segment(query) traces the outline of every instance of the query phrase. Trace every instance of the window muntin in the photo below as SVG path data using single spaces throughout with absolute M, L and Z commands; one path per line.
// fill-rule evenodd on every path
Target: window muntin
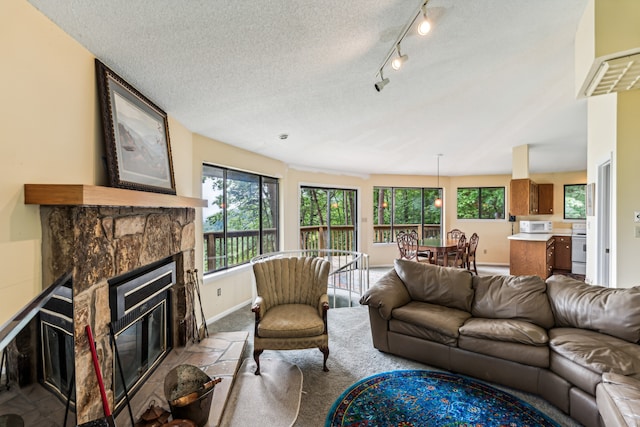
M 278 250 L 278 183 L 276 179 L 255 174 L 204 164 L 203 168 L 202 183 L 202 197 L 209 201 L 208 207 L 203 209 L 204 270 L 206 274 L 246 263 L 259 254 Z
M 564 219 L 585 220 L 586 218 L 586 184 L 566 184 L 564 187 Z
M 382 243 L 395 241 L 395 235 L 400 231 L 407 231 L 416 230 L 423 238 L 440 236 L 441 220 L 442 209 L 434 206 L 435 199 L 442 196 L 442 189 L 432 188 L 421 188 L 405 187 L 401 188 L 387 187 L 373 187 L 373 206 L 374 234 L 373 239 L 374 243 Z
M 457 219 L 505 219 L 505 187 L 461 187 L 457 189 Z

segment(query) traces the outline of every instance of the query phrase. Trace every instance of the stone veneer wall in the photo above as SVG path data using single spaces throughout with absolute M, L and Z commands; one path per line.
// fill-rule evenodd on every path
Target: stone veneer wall
M 183 345 L 191 338 L 185 325 L 190 321 L 191 308 L 186 295 L 187 272 L 195 268 L 195 208 L 74 207 L 49 207 L 41 206 L 41 215 L 43 234 L 43 283 L 50 284 L 66 272 L 73 271 L 73 285 L 75 346 L 76 396 L 77 421 L 78 425 L 104 416 L 99 388 L 94 370 L 85 330 L 85 325 L 91 325 L 110 406 L 113 411 L 113 356 L 110 344 L 109 329 L 110 315 L 108 285 L 107 280 L 164 258 L 171 257 L 176 261 L 176 284 L 172 287 L 173 345 Z

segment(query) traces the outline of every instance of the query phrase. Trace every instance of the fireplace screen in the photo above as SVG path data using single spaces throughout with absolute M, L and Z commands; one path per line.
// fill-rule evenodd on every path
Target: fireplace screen
M 117 411 L 124 405 L 125 392 L 132 394 L 162 360 L 171 347 L 170 336 L 171 313 L 170 288 L 175 282 L 175 261 L 166 260 L 148 266 L 130 273 L 109 280 L 111 317 L 115 341 L 113 348 L 117 354 L 113 361 L 114 389 Z
M 119 365 L 116 357 L 115 384 L 116 401 L 120 401 L 124 397 L 123 376 L 126 383 L 126 389 L 130 390 L 144 377 L 145 373 L 152 369 L 160 361 L 167 350 L 166 322 L 167 316 L 167 302 L 163 301 L 115 336 L 121 365 Z M 119 375 L 121 366 L 123 375 Z

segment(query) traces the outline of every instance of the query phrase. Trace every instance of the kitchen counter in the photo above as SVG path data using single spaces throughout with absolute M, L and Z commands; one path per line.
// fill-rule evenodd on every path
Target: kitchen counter
M 509 236 L 508 237 L 509 240 L 537 241 L 546 241 L 555 236 L 571 236 L 571 230 L 558 230 L 558 231 L 550 233 L 545 234 L 541 233 L 540 234 L 532 233 L 520 233 Z

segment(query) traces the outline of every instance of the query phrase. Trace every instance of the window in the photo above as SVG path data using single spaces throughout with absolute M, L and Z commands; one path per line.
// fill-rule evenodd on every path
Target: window
M 462 187 L 457 189 L 457 219 L 505 219 L 505 187 Z
M 395 242 L 394 236 L 400 231 L 407 231 L 416 230 L 422 238 L 439 237 L 441 232 L 441 209 L 434 206 L 435 198 L 441 197 L 441 189 L 433 188 L 408 188 L 374 187 L 373 192 L 374 243 Z
M 202 187 L 202 198 L 209 200 L 209 206 L 203 210 L 204 269 L 205 274 L 246 263 L 252 258 L 257 255 L 278 250 L 278 179 L 204 164 L 203 168 Z
M 572 184 L 568 185 L 564 185 L 564 219 L 586 219 L 586 184 Z
M 356 216 L 357 208 L 356 203 L 358 191 L 349 189 L 327 188 L 309 187 L 305 186 L 300 188 L 300 235 L 301 249 L 305 250 L 312 249 L 331 249 L 349 251 L 357 251 L 357 225 Z

